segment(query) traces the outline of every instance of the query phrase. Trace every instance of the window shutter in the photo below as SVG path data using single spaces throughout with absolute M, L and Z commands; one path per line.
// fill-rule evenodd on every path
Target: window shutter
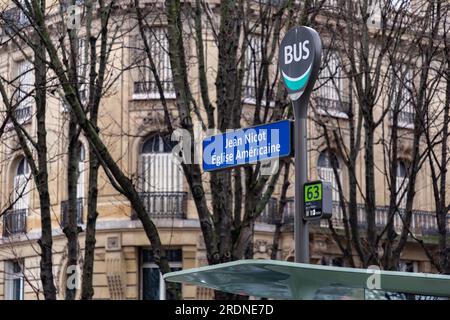
M 13 209 L 16 210 L 24 209 L 28 209 L 29 205 L 29 197 L 31 180 L 30 179 L 30 170 L 28 164 L 24 158 L 19 165 L 19 168 L 22 163 L 24 167 L 22 172 L 16 172 L 14 179 L 14 202 Z
M 31 113 L 31 110 L 33 98 L 30 94 L 33 88 L 33 79 L 32 64 L 27 60 L 22 60 L 16 64 L 16 76 L 18 80 L 18 92 L 17 97 L 19 102 L 20 102 L 16 109 L 17 110 L 16 115 L 17 120 L 20 121 L 32 114 Z M 24 112 L 19 111 L 30 108 L 30 112 Z
M 78 63 L 77 67 L 78 67 L 77 73 L 78 73 L 79 90 L 80 98 L 82 103 L 86 103 L 86 102 L 88 98 L 88 86 L 87 82 L 88 76 L 88 69 L 86 57 L 85 53 L 86 47 L 86 43 L 85 39 L 78 39 L 78 60 L 77 58 Z
M 243 97 L 250 99 L 256 99 L 256 89 L 259 85 L 258 80 L 258 75 L 262 60 L 261 43 L 262 40 L 260 35 L 250 34 L 248 42 L 250 43 L 246 49 L 245 54 L 244 72 L 242 84 L 243 92 Z
M 397 192 L 397 197 L 396 201 L 400 209 L 404 209 L 406 206 L 406 193 L 407 187 L 409 183 L 409 180 L 406 174 L 406 169 L 403 163 L 399 162 L 397 166 L 396 188 Z
M 77 190 L 77 198 L 84 198 L 84 172 L 84 161 L 82 160 L 80 160 L 78 164 L 78 171 Z
M 342 82 L 341 71 L 339 65 L 339 60 L 338 56 L 334 53 L 330 53 L 329 58 L 327 64 L 323 69 L 320 76 L 319 81 L 320 85 L 319 91 L 320 97 L 330 100 L 335 101 L 340 101 L 340 94 L 343 88 Z
M 164 150 L 162 143 L 162 138 L 158 137 L 159 141 L 156 141 L 153 152 L 141 154 L 141 163 L 142 191 L 145 192 L 179 192 L 183 191 L 183 175 L 181 169 L 172 152 L 163 152 Z
M 14 206 L 14 210 L 27 209 L 28 209 L 29 190 L 30 190 L 29 186 L 30 182 L 28 178 L 28 175 L 22 174 L 18 175 L 16 175 L 14 182 L 14 202 L 15 200 Z

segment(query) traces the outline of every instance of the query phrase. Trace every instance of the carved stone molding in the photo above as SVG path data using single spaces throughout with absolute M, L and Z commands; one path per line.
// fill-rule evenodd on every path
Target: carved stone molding
M 399 139 L 398 144 L 398 157 L 406 160 L 411 161 L 412 159 L 412 141 L 406 141 L 403 139 Z
M 138 132 L 155 131 L 167 131 L 167 125 L 164 113 L 162 106 L 155 106 L 150 110 L 143 112 L 137 117 L 136 121 L 138 125 Z M 173 112 L 169 111 L 170 120 L 173 127 L 179 127 L 179 119 L 173 115 Z
M 254 252 L 257 253 L 268 253 L 271 249 L 271 244 L 267 243 L 269 242 L 265 240 L 256 239 L 254 243 Z
M 7 146 L 6 150 L 9 155 L 11 155 L 18 151 L 19 150 L 21 150 L 21 147 L 18 138 L 16 134 L 11 134 L 8 139 L 4 139 L 5 143 Z
M 126 269 L 125 258 L 122 251 L 112 251 L 105 253 L 105 259 L 106 273 L 107 283 L 110 294 L 111 300 L 122 300 L 126 298 Z

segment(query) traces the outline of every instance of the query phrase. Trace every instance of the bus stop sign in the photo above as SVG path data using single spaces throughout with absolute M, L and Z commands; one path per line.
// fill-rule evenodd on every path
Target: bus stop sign
M 290 97 L 293 101 L 297 101 L 304 92 L 308 97 L 312 90 L 320 69 L 321 53 L 322 47 L 320 37 L 314 29 L 304 26 L 297 26 L 288 31 L 280 44 L 279 63 L 282 81 L 287 90 Z

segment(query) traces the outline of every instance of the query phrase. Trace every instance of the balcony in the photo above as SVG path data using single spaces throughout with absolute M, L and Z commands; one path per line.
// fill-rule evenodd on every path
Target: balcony
M 157 85 L 155 81 L 136 81 L 133 85 L 133 99 L 137 100 L 142 99 L 160 99 L 160 94 Z M 164 92 L 165 99 L 166 98 L 172 99 L 176 97 L 174 88 L 173 81 L 161 81 L 161 85 Z
M 245 100 L 249 100 L 256 101 L 256 89 L 254 85 L 242 85 L 242 98 Z
M 60 220 L 61 228 L 63 229 L 67 227 L 68 225 L 68 214 L 69 204 L 68 200 L 61 202 L 61 211 Z M 83 200 L 82 198 L 78 198 L 76 203 L 77 209 L 77 225 L 82 225 L 83 223 Z
M 434 212 L 415 210 L 414 209 L 410 229 L 415 236 L 436 235 L 438 232 L 436 217 Z M 376 208 L 375 219 L 376 227 L 380 230 L 386 226 L 389 213 L 389 207 L 380 206 Z M 333 201 L 333 213 L 332 220 L 334 228 L 339 229 L 344 229 L 342 209 L 337 201 Z M 293 198 L 289 198 L 284 209 L 283 218 L 283 224 L 289 224 L 294 222 L 295 212 L 294 202 Z M 361 229 L 367 227 L 365 209 L 364 205 L 359 204 L 357 210 L 358 225 Z M 401 217 L 397 213 L 394 217 L 394 228 L 397 233 L 401 232 L 403 225 Z M 328 222 L 323 219 L 320 223 L 320 227 L 328 227 Z M 450 229 L 450 215 L 447 219 L 447 225 Z M 401 215 L 405 213 L 400 212 Z
M 186 219 L 187 203 L 187 192 L 144 192 L 140 194 L 140 198 L 147 212 L 151 218 L 171 218 Z M 133 212 L 132 219 L 135 220 L 138 218 L 135 212 Z
M 347 6 L 346 5 L 345 0 L 313 0 L 313 6 L 316 7 L 321 6 L 321 11 L 322 15 L 324 13 L 330 15 L 336 15 L 345 10 Z
M 19 125 L 26 123 L 31 119 L 32 115 L 32 107 L 31 105 L 28 105 L 24 106 L 20 106 L 15 110 L 14 111 L 14 116 L 16 120 Z M 14 126 L 13 121 L 9 120 L 5 128 L 7 130 L 11 130 Z
M 413 129 L 414 127 L 414 119 L 415 115 L 414 111 L 410 108 L 407 108 L 410 110 L 403 110 L 398 113 L 397 126 L 401 128 Z M 392 119 L 392 114 L 391 117 Z
M 2 18 L 4 22 L 5 27 L 5 33 L 9 35 L 14 35 L 17 31 L 27 27 L 31 25 L 29 20 L 25 14 L 18 8 L 16 7 L 5 10 L 3 14 L 2 13 Z
M 264 209 L 258 217 L 257 216 L 256 222 L 272 224 L 276 224 L 276 216 L 278 208 L 277 198 L 270 198 Z
M 22 124 L 26 122 L 31 118 L 32 114 L 31 109 L 32 111 L 32 109 L 31 105 L 27 105 L 22 107 L 22 106 L 17 108 L 14 112 L 15 116 L 16 119 L 19 124 Z
M 15 210 L 10 210 L 5 213 L 3 217 L 3 237 L 8 237 L 12 235 L 21 234 L 26 233 L 26 229 L 27 209 L 17 209 Z
M 283 211 L 283 224 L 287 224 L 294 223 L 295 211 L 295 205 L 294 198 L 288 198 Z
M 286 1 L 284 0 L 251 0 L 251 2 L 258 4 L 266 4 L 275 6 L 279 6 L 283 4 Z
M 333 99 L 320 96 L 314 98 L 319 113 L 325 115 L 342 118 L 347 118 L 347 113 L 349 109 L 350 105 L 345 99 Z
M 413 210 L 410 229 L 414 236 L 437 235 L 438 230 L 435 212 L 417 210 Z M 385 227 L 388 221 L 389 211 L 389 207 L 383 206 L 376 207 L 375 220 L 376 227 L 380 230 Z M 337 229 L 342 229 L 344 228 L 342 211 L 338 202 L 333 202 L 333 218 L 332 216 L 333 226 Z M 364 205 L 358 203 L 357 212 L 358 225 L 362 228 L 367 227 L 367 223 Z M 401 216 L 405 213 L 401 209 L 399 213 L 394 215 L 394 222 L 393 220 L 394 230 L 398 233 L 400 233 L 403 227 L 403 222 Z M 447 219 L 447 224 L 450 228 L 450 215 Z

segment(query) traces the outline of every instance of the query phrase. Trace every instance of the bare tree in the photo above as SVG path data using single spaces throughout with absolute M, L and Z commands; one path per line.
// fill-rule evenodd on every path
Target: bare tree
M 418 13 L 432 9 L 439 4 L 415 3 L 415 7 L 408 8 L 409 1 L 398 2 L 395 6 L 388 1 L 360 2 L 345 1 L 340 8 L 332 8 L 331 12 L 324 12 L 325 20 L 330 22 L 318 26 L 329 38 L 324 68 L 327 79 L 319 79 L 315 119 L 318 129 L 319 150 L 324 145 L 329 152 L 335 178 L 344 230 L 343 237 L 338 235 L 330 222 L 332 234 L 349 265 L 356 265 L 352 255 L 356 254 L 363 267 L 373 264 L 392 270 L 398 269 L 400 256 L 410 235 L 415 238 L 411 230 L 417 175 L 425 160 L 426 148 L 422 148 L 423 134 L 423 120 L 433 102 L 437 82 L 430 77 L 429 66 L 436 62 L 438 55 L 433 44 L 438 33 L 421 33 L 412 35 L 412 30 L 420 29 L 425 24 L 430 27 L 426 30 L 438 31 L 439 19 L 435 20 L 428 15 L 423 16 Z M 375 184 L 379 176 L 386 180 L 389 190 L 389 204 L 387 208 L 386 223 L 381 228 L 376 217 L 376 195 Z M 397 178 L 397 170 L 405 155 L 399 152 L 400 145 L 405 139 L 411 142 L 405 179 L 400 183 Z M 327 94 L 324 89 L 332 90 L 337 96 L 338 112 L 345 115 L 345 119 L 335 118 L 333 107 L 326 108 L 320 94 Z M 339 176 L 337 163 L 333 153 L 338 155 L 345 167 L 349 180 L 348 191 L 344 189 Z M 358 219 L 358 197 L 363 198 L 366 229 L 363 234 Z M 378 168 L 374 149 L 381 146 L 385 165 Z M 405 130 L 399 124 L 406 113 L 411 116 L 411 129 Z M 357 163 L 363 155 L 364 178 L 360 181 L 357 172 Z M 396 232 L 394 221 L 401 219 L 400 236 Z M 342 78 L 347 81 L 348 87 L 342 87 Z M 419 49 L 405 51 L 410 47 Z M 384 175 L 375 175 L 376 170 Z
M 133 208 L 142 222 L 145 231 L 153 247 L 156 262 L 163 273 L 170 271 L 157 229 L 146 211 L 131 179 L 127 177 L 112 156 L 102 139 L 97 125 L 98 109 L 102 98 L 117 78 L 112 76 L 107 84 L 105 80 L 115 40 L 124 34 L 117 34 L 121 27 L 109 30 L 116 1 L 100 1 L 95 6 L 90 0 L 82 7 L 86 8 L 87 31 L 86 38 L 88 44 L 84 52 L 88 58 L 86 65 L 86 77 L 82 76 L 77 69 L 78 49 L 78 35 L 62 24 L 59 34 L 49 30 L 46 20 L 49 8 L 45 7 L 45 1 L 27 0 L 23 6 L 21 1 L 14 1 L 20 12 L 26 15 L 30 29 L 36 30 L 36 41 L 41 44 L 40 48 L 45 50 L 45 59 L 40 59 L 38 69 L 49 70 L 55 77 L 51 79 L 69 109 L 71 120 L 70 140 L 72 157 L 69 157 L 72 169 L 68 186 L 71 190 L 69 197 L 70 206 L 69 213 L 69 225 L 66 229 L 70 246 L 70 263 L 77 265 L 78 245 L 77 235 L 79 231 L 76 224 L 77 211 L 74 202 L 76 188 L 77 168 L 75 168 L 76 150 L 76 138 L 81 131 L 89 142 L 91 159 L 89 185 L 88 219 L 86 240 L 85 263 L 83 273 L 82 298 L 89 299 L 93 297 L 92 282 L 95 241 L 95 232 L 97 185 L 97 177 L 99 165 L 103 167 L 113 186 L 130 201 Z M 41 263 L 43 270 L 41 274 L 46 298 L 53 300 L 56 296 L 51 265 L 51 215 L 44 212 L 41 216 L 43 221 L 42 228 L 44 242 L 41 246 L 44 254 Z M 41 168 L 37 167 L 32 161 L 32 153 L 27 151 L 26 138 L 21 144 L 28 159 L 34 176 L 39 176 Z M 100 27 L 98 34 L 92 34 L 92 24 L 94 13 L 99 13 Z M 81 87 L 89 88 L 89 97 L 86 103 L 82 102 Z M 12 119 L 14 107 L 7 104 L 8 117 Z M 75 290 L 66 290 L 67 298 L 72 299 L 75 295 Z M 41 127 L 42 131 L 37 137 L 45 136 L 45 127 Z M 23 134 L 18 125 L 16 131 L 19 137 Z M 38 150 L 38 157 L 48 153 Z M 5 91 L 3 101 L 9 101 Z M 46 209 L 41 200 L 41 211 Z M 67 9 L 67 3 L 61 2 L 65 9 Z M 16 32 L 26 39 L 24 33 Z M 26 41 L 27 45 L 31 46 L 32 42 Z M 41 87 L 45 94 L 45 85 Z M 45 119 L 45 114 L 38 114 Z M 118 19 L 115 23 L 124 21 Z M 44 121 L 37 122 L 45 125 Z M 45 195 L 44 189 L 40 194 Z M 40 186 L 44 183 L 35 183 Z M 49 83 L 43 80 L 43 84 Z
M 426 247 L 423 241 L 419 241 L 430 260 L 439 272 L 446 274 L 450 274 L 450 250 L 448 244 L 448 214 L 450 207 L 446 198 L 447 188 L 447 167 L 449 163 L 448 146 L 450 99 L 450 44 L 448 35 L 450 26 L 448 18 L 450 7 L 447 2 L 437 2 L 430 5 L 426 15 L 435 23 L 423 24 L 423 33 L 427 32 L 428 40 L 423 47 L 425 57 L 436 54 L 439 60 L 433 62 L 430 66 L 430 77 L 435 78 L 436 86 L 440 86 L 440 90 L 436 90 L 438 93 L 433 92 L 433 98 L 438 100 L 437 107 L 429 108 L 428 112 L 424 120 L 424 132 L 427 148 L 427 157 L 430 168 L 439 238 L 438 247 L 434 253 L 430 249 Z
M 291 1 L 284 1 L 274 4 L 263 1 L 222 1 L 215 9 L 203 0 L 187 5 L 175 0 L 167 0 L 165 6 L 168 28 L 167 35 L 173 83 L 176 94 L 176 107 L 180 125 L 194 142 L 196 134 L 194 123 L 200 123 L 201 131 L 216 129 L 223 132 L 229 129 L 236 129 L 245 124 L 252 125 L 292 117 L 284 89 L 278 81 L 278 73 L 275 67 L 281 31 L 293 25 L 297 19 L 308 24 L 316 12 L 311 0 L 303 4 L 303 14 L 298 16 L 300 5 Z M 196 147 L 192 144 L 184 151 L 184 159 L 190 159 L 181 164 L 186 179 L 195 202 L 206 247 L 207 261 L 211 264 L 253 257 L 253 238 L 255 221 L 261 214 L 274 192 L 281 170 L 277 170 L 271 175 L 262 174 L 263 168 L 261 164 L 253 165 L 208 174 L 209 186 L 205 184 L 206 176 L 199 166 L 188 156 L 196 153 Z M 165 109 L 168 108 L 159 82 L 158 71 L 153 65 L 153 56 L 144 31 L 152 28 L 152 7 L 141 5 L 139 1 L 135 0 L 136 16 L 145 51 Z M 217 65 L 209 65 L 205 56 L 205 37 L 212 39 L 217 52 Z M 185 49 L 191 46 L 193 41 L 195 46 L 195 58 L 188 56 Z M 190 82 L 190 72 L 194 67 L 198 77 L 195 83 Z M 169 132 L 173 130 L 172 123 L 165 118 Z M 289 161 L 285 165 L 285 178 L 289 173 Z M 198 98 L 193 94 L 194 86 L 200 91 Z M 285 180 L 283 195 L 285 199 L 288 184 Z M 211 189 L 211 203 L 205 197 Z M 230 297 L 217 293 L 216 298 Z M 273 241 L 278 244 L 279 232 Z M 211 71 L 215 78 L 211 84 Z
M 46 101 L 47 69 L 45 63 L 45 49 L 43 44 L 37 35 L 41 30 L 43 26 L 43 22 L 35 24 L 35 32 L 29 38 L 24 36 L 20 31 L 15 23 L 7 20 L 10 40 L 16 42 L 15 37 L 26 43 L 32 50 L 34 56 L 28 57 L 24 51 L 25 58 L 32 62 L 34 68 L 24 72 L 34 72 L 35 82 L 35 87 L 34 94 L 30 88 L 26 88 L 25 96 L 21 95 L 25 100 L 32 95 L 36 103 L 37 141 L 30 135 L 17 120 L 14 111 L 19 104 L 13 103 L 5 87 L 5 78 L 0 83 L 0 91 L 4 105 L 12 122 L 24 155 L 31 170 L 39 195 L 41 211 L 41 224 L 42 234 L 39 243 L 41 250 L 41 259 L 40 263 L 41 269 L 41 278 L 45 299 L 56 299 L 56 290 L 53 277 L 52 246 L 53 242 L 52 237 L 50 201 L 48 182 L 47 153 L 46 124 L 45 125 L 46 110 Z M 29 2 L 23 3 L 15 3 L 24 14 L 28 18 L 32 9 Z M 45 2 L 39 2 L 34 9 L 39 8 L 42 10 L 45 6 Z M 24 89 L 19 87 L 19 91 Z

